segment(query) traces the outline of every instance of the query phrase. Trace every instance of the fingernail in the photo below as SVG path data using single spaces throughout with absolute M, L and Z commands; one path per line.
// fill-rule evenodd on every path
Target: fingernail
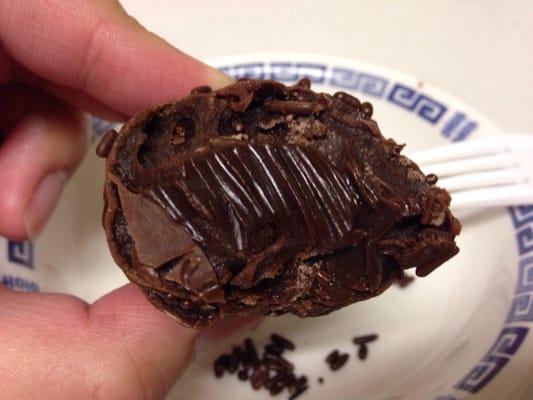
M 66 172 L 60 171 L 48 175 L 39 183 L 29 204 L 26 210 L 26 225 L 28 236 L 32 238 L 38 235 L 47 220 L 54 209 L 68 176 Z

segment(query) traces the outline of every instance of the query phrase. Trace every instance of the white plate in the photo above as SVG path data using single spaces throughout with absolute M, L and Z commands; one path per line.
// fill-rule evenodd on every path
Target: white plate
M 296 364 L 296 370 L 309 376 L 311 387 L 301 399 L 400 400 L 515 399 L 528 381 L 533 351 L 533 339 L 529 333 L 533 318 L 533 206 L 481 213 L 464 220 L 464 231 L 458 239 L 461 253 L 425 279 L 420 279 L 403 291 L 394 287 L 378 298 L 351 306 L 327 316 L 303 320 L 290 316 L 269 319 L 250 335 L 262 346 L 272 332 L 282 333 L 297 343 L 297 351 L 286 356 Z M 313 89 L 330 92 L 342 90 L 374 103 L 374 116 L 385 136 L 407 143 L 406 152 L 476 136 L 502 133 L 492 122 L 457 99 L 413 77 L 383 68 L 356 61 L 304 55 L 260 55 L 224 58 L 210 61 L 234 77 L 272 78 L 290 83 L 306 76 L 313 80 Z M 100 222 L 102 202 L 103 163 L 90 152 L 67 189 L 51 222 L 33 248 L 27 243 L 6 242 L 8 264 L 0 265 L 2 281 L 22 289 L 37 289 L 70 292 L 90 301 L 126 281 L 109 256 Z M 169 398 L 188 400 L 215 398 L 221 400 L 271 398 L 265 391 L 256 392 L 235 377 L 216 380 L 212 375 L 212 360 L 221 352 L 229 350 L 241 338 L 234 338 L 209 349 L 201 348 L 191 367 L 176 385 Z M 351 339 L 356 335 L 376 332 L 381 337 L 370 346 L 369 358 L 364 362 L 357 361 Z M 351 353 L 350 361 L 339 371 L 331 374 L 323 360 L 333 348 Z M 325 379 L 323 386 L 316 383 L 319 375 Z

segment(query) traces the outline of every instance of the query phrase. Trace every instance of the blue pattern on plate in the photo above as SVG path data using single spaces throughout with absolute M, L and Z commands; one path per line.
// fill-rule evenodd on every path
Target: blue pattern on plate
M 444 137 L 451 139 L 452 142 L 456 142 L 464 140 L 468 138 L 472 132 L 477 129 L 477 123 L 474 121 L 470 121 L 466 119 L 466 115 L 462 112 L 455 112 L 451 117 L 445 124 L 441 132 Z
M 335 67 L 331 69 L 331 76 L 328 82 L 328 84 L 332 86 L 346 89 L 352 91 L 358 91 L 374 97 L 381 98 L 384 94 L 388 86 L 389 82 L 387 79 L 371 74 L 355 71 L 351 69 Z
M 7 274 L 0 277 L 0 284 L 8 288 L 20 291 L 34 292 L 38 292 L 40 290 L 39 285 L 35 282 L 31 281 L 31 280 L 20 277 Z
M 389 101 L 408 110 L 415 112 L 420 117 L 433 124 L 437 123 L 446 112 L 447 108 L 445 105 L 439 102 L 416 90 L 416 89 L 400 83 L 396 83 L 393 87 L 388 96 Z
M 33 244 L 29 241 L 15 241 L 7 240 L 7 257 L 9 262 L 31 269 L 35 268 L 33 263 L 34 259 L 33 253 L 34 255 Z
M 528 333 L 529 329 L 527 327 L 515 326 L 508 326 L 503 328 L 492 347 L 483 358 L 456 386 L 455 388 L 472 393 L 476 393 L 488 384 L 500 371 L 517 351 L 520 347 Z
M 507 319 L 507 323 L 516 322 L 533 322 L 533 256 L 531 257 L 527 257 L 520 260 L 517 282 L 516 294 L 513 300 Z
M 21 267 L 25 269 L 34 270 L 34 247 L 31 241 L 16 241 L 5 239 L 6 247 L 6 256 L 8 264 L 11 264 L 17 267 Z M 9 274 L 0 274 L 0 285 L 13 289 L 23 291 L 39 291 L 39 287 L 37 283 L 29 279 Z
M 455 385 L 456 389 L 471 393 L 477 393 L 492 381 L 519 349 L 527 335 L 530 328 L 522 323 L 533 322 L 533 205 L 508 208 L 515 231 L 518 249 L 520 255 L 518 267 L 517 281 L 514 298 L 511 304 L 507 319 L 502 330 L 491 348 L 479 363 L 475 365 L 461 381 Z

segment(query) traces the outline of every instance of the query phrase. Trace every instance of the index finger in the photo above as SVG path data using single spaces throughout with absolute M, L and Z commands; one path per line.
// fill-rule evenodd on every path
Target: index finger
M 37 6 L 34 0 L 18 0 L 0 3 L 0 39 L 8 53 L 22 66 L 45 80 L 83 92 L 117 112 L 130 115 L 152 104 L 165 101 L 188 93 L 191 88 L 202 85 L 220 86 L 228 82 L 228 78 L 219 72 L 179 51 L 157 36 L 147 31 L 132 18 L 127 15 L 116 0 L 56 0 L 42 1 Z

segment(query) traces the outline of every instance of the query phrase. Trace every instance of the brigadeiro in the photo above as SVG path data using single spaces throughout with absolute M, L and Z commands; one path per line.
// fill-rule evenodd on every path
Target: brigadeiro
M 227 315 L 259 314 L 272 315 L 292 313 L 300 317 L 323 315 L 355 302 L 379 295 L 401 276 L 404 269 L 415 268 L 418 276 L 425 276 L 458 252 L 454 238 L 460 231 L 460 223 L 450 214 L 450 194 L 436 186 L 436 176 L 425 176 L 413 162 L 400 154 L 403 146 L 383 137 L 373 117 L 373 106 L 341 91 L 333 95 L 312 92 L 307 78 L 290 87 L 276 82 L 243 79 L 215 92 L 206 87 L 195 90 L 188 96 L 166 104 L 155 106 L 133 117 L 119 132 L 109 131 L 96 149 L 99 155 L 106 158 L 105 204 L 103 221 L 111 254 L 129 279 L 140 287 L 152 303 L 186 325 L 196 327 L 206 326 Z M 271 348 L 274 353 L 281 344 Z

